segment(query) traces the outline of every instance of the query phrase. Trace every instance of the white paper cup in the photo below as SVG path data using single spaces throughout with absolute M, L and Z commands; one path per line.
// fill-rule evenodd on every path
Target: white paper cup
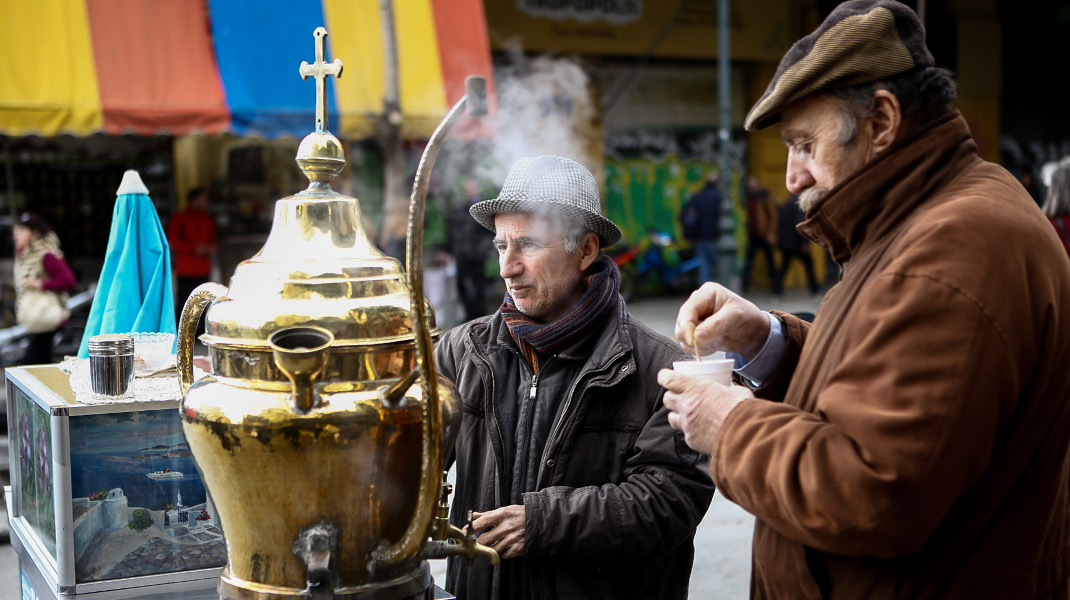
M 732 376 L 734 364 L 734 360 L 730 359 L 725 359 L 715 360 L 705 359 L 701 361 L 692 360 L 684 361 L 677 361 L 673 363 L 673 369 L 678 372 L 690 375 L 700 375 L 709 377 L 718 383 L 728 386 L 732 385 Z

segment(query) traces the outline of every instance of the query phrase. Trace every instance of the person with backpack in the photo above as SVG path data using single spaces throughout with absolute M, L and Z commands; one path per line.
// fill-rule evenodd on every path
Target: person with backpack
M 721 192 L 719 188 L 719 177 L 717 172 L 712 171 L 707 175 L 704 187 L 688 200 L 681 213 L 681 225 L 684 235 L 691 243 L 700 262 L 699 273 L 699 284 L 715 280 L 714 276 L 718 259 L 717 250 L 721 204 Z

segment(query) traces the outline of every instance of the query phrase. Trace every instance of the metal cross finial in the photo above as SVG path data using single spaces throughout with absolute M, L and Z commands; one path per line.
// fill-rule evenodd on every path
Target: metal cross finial
M 311 65 L 302 60 L 299 71 L 303 79 L 307 79 L 310 75 L 316 79 L 316 90 L 317 94 L 316 109 L 316 131 L 322 133 L 328 130 L 328 117 L 326 87 L 326 77 L 330 75 L 340 78 L 343 70 L 343 63 L 337 58 L 331 63 L 325 62 L 326 44 L 327 31 L 322 27 L 317 27 L 313 34 L 316 39 L 316 62 Z

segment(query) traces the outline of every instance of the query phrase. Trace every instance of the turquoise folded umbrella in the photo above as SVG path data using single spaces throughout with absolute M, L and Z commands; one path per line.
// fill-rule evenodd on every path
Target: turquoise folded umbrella
M 127 170 L 119 186 L 103 268 L 98 283 L 78 355 L 83 358 L 88 357 L 88 339 L 99 334 L 142 332 L 156 332 L 175 333 L 176 329 L 169 248 L 164 230 L 144 184 L 135 170 Z

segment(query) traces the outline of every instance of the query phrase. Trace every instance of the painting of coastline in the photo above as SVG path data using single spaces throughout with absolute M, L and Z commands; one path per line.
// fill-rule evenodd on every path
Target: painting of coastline
M 11 468 L 18 470 L 21 514 L 54 561 L 56 554 L 56 535 L 52 446 L 51 417 L 49 412 L 35 403 L 20 387 L 12 386 L 16 396 L 16 411 L 15 434 L 18 441 L 17 452 L 19 459 Z
M 170 409 L 75 416 L 70 417 L 71 468 L 76 580 L 85 582 L 223 566 L 226 559 L 224 542 L 214 507 L 207 495 L 182 432 L 178 411 Z

